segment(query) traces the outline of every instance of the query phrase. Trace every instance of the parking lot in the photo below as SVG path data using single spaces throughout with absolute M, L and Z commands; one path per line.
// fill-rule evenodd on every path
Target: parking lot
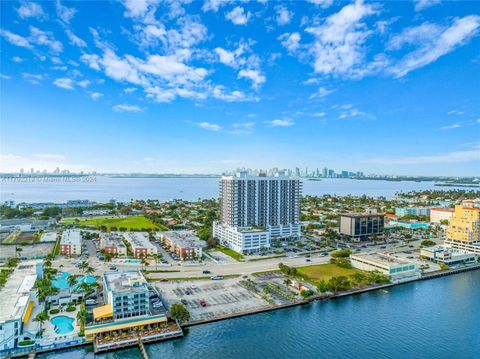
M 268 305 L 268 303 L 240 285 L 240 277 L 216 281 L 210 280 L 180 281 L 158 282 L 155 285 L 161 295 L 162 300 L 168 309 L 172 304 L 182 302 L 190 312 L 192 321 L 209 319 L 225 315 L 242 312 L 250 310 Z M 200 301 L 205 301 L 205 306 L 201 305 Z
M 0 259 L 5 259 L 17 256 L 16 247 L 23 249 L 19 254 L 21 258 L 34 259 L 40 257 L 44 257 L 49 254 L 53 247 L 55 243 L 34 243 L 36 244 L 22 245 L 17 246 L 13 245 L 0 245 Z

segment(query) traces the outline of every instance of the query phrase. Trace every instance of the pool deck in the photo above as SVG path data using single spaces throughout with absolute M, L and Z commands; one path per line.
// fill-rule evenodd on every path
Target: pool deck
M 78 310 L 78 306 L 74 312 L 60 312 L 57 314 L 50 316 L 50 319 L 43 324 L 44 332 L 43 337 L 46 338 L 53 340 L 51 341 L 55 341 L 58 339 L 63 339 L 67 336 L 72 336 L 72 334 L 78 334 L 80 328 L 77 323 L 76 317 Z M 72 324 L 73 326 L 73 331 L 63 334 L 59 334 L 55 332 L 55 326 L 50 321 L 55 318 L 60 316 L 66 316 L 71 318 L 74 320 Z

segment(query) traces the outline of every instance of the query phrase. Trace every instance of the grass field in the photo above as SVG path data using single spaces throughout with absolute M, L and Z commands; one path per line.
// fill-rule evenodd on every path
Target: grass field
M 108 216 L 98 217 L 85 219 L 77 218 L 67 218 L 61 221 L 62 223 L 67 224 L 74 222 L 78 225 L 83 227 L 94 228 L 96 229 L 104 225 L 109 231 L 113 226 L 118 230 L 121 228 L 126 228 L 126 230 L 160 229 L 162 229 L 156 225 L 144 216 L 132 216 L 120 218 L 116 217 Z
M 328 281 L 331 277 L 345 276 L 347 277 L 356 273 L 361 272 L 355 269 L 349 269 L 340 267 L 334 264 L 322 264 L 320 265 L 315 265 L 297 268 L 299 275 L 303 277 L 307 280 L 313 284 L 317 285 L 322 280 Z
M 243 255 L 229 248 L 218 245 L 215 247 L 215 251 L 219 251 L 231 257 L 237 261 L 244 261 L 244 259 Z

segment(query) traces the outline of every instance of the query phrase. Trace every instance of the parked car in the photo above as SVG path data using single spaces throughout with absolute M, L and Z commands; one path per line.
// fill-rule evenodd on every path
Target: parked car
M 86 305 L 88 306 L 92 305 L 96 305 L 97 303 L 98 302 L 94 299 L 87 299 L 85 302 Z
M 111 270 L 115 270 L 113 271 L 117 270 L 117 267 L 115 266 L 109 266 L 110 271 Z
M 221 276 L 215 275 L 217 276 L 213 276 L 212 275 L 211 280 L 222 280 L 223 278 L 223 276 Z
M 205 274 L 209 274 L 212 273 L 208 270 L 205 270 L 201 273 Z
M 311 259 L 307 258 L 306 261 L 307 262 L 311 262 Z
M 206 307 L 207 305 L 206 301 L 204 300 L 200 300 L 199 303 L 202 307 Z
M 187 305 L 188 302 L 186 301 L 188 300 L 182 299 L 181 302 L 182 304 Z

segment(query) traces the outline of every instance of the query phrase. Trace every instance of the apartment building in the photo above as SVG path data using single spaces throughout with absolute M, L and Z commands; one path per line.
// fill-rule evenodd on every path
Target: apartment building
M 176 254 L 181 260 L 185 260 L 197 258 L 201 258 L 203 254 L 203 248 L 205 248 L 206 244 L 205 242 L 200 240 L 196 234 L 192 231 L 188 230 L 180 230 L 178 231 L 159 232 L 157 235 L 160 239 L 163 245 L 165 245 L 171 252 Z
M 61 236 L 60 245 L 60 254 L 65 255 L 80 255 L 82 252 L 82 238 L 81 234 L 79 230 L 65 230 Z
M 379 214 L 372 212 L 370 213 L 349 213 L 340 215 L 340 233 L 349 237 L 353 241 L 360 241 L 369 240 L 371 236 L 382 234 L 384 229 L 384 214 Z
M 397 207 L 395 210 L 395 215 L 402 217 L 408 215 L 414 215 L 418 216 L 423 215 L 430 215 L 430 212 L 431 208 L 429 207 Z
M 127 256 L 127 249 L 123 241 L 123 235 L 120 233 L 112 232 L 110 233 L 102 233 L 99 240 L 99 246 L 105 253 L 109 253 L 113 255 L 123 256 Z
M 223 176 L 220 182 L 220 198 L 221 220 L 214 223 L 214 236 L 223 244 L 239 252 L 250 252 L 257 251 L 262 247 L 269 248 L 272 239 L 291 238 L 299 237 L 301 233 L 300 214 L 300 200 L 302 188 L 300 179 L 288 177 L 282 170 L 269 177 L 261 175 L 257 176 L 250 175 L 246 172 L 240 172 L 233 176 Z
M 419 278 L 420 275 L 418 271 L 415 263 L 391 256 L 389 254 L 377 253 L 359 253 L 350 255 L 350 260 L 353 267 L 365 271 L 372 271 L 376 270 L 390 277 L 393 282 L 399 282 L 411 280 Z
M 455 210 L 452 208 L 431 208 L 430 213 L 430 223 L 439 224 L 443 221 L 446 220 L 448 221 L 454 214 Z
M 142 258 L 154 255 L 158 253 L 156 246 L 150 242 L 148 233 L 142 232 L 125 232 L 124 235 L 125 240 L 130 244 L 133 255 L 138 258 Z
M 454 215 L 449 220 L 449 225 L 446 232 L 445 246 L 452 248 L 466 251 L 480 255 L 480 208 L 474 207 L 469 207 L 462 205 L 455 205 Z

